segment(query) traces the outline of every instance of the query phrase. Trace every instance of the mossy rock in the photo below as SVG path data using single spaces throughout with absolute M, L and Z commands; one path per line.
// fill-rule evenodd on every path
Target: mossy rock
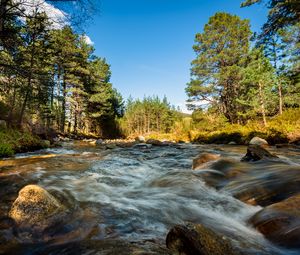
M 189 223 L 185 225 L 177 225 L 172 228 L 169 232 L 166 239 L 166 244 L 169 249 L 175 254 L 186 255 L 193 255 L 197 254 L 202 255 L 225 255 L 234 255 L 241 254 L 238 250 L 233 247 L 231 243 L 227 238 L 200 224 L 195 224 Z
M 17 226 L 24 227 L 36 226 L 41 227 L 47 227 L 47 219 L 51 218 L 51 217 L 64 211 L 65 207 L 54 197 L 50 193 L 44 189 L 36 185 L 27 185 L 19 191 L 19 194 L 17 198 L 14 202 L 9 213 L 9 217 L 13 219 L 17 225 Z

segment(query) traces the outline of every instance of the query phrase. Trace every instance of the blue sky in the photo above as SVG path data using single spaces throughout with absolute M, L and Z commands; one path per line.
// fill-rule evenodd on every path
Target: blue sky
M 93 42 L 98 56 L 105 57 L 111 66 L 112 74 L 112 83 L 123 96 L 125 100 L 130 94 L 135 98 L 141 98 L 145 95 L 166 95 L 172 104 L 183 108 L 187 97 L 185 93 L 186 84 L 190 79 L 190 63 L 195 57 L 192 47 L 196 33 L 201 32 L 209 17 L 215 13 L 221 11 L 239 15 L 240 17 L 250 19 L 253 31 L 258 31 L 266 19 L 267 11 L 261 4 L 248 8 L 239 8 L 241 0 L 101 0 L 101 11 L 94 16 L 94 21 L 87 27 L 87 34 Z

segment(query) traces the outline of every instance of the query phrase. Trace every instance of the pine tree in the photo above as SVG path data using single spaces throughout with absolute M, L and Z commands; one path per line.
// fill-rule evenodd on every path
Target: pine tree
M 262 117 L 264 125 L 267 126 L 267 120 L 266 118 L 267 114 L 271 113 L 275 106 L 274 103 L 274 94 L 272 90 L 274 83 L 276 77 L 275 72 L 269 60 L 265 57 L 263 52 L 261 48 L 257 49 L 254 49 L 250 52 L 247 65 L 243 71 L 243 80 L 240 92 L 237 101 L 243 106 L 239 108 L 243 111 L 238 113 L 245 119 L 254 119 L 257 115 Z
M 242 20 L 237 16 L 225 13 L 217 13 L 209 19 L 209 22 L 205 25 L 203 33 L 196 35 L 195 44 L 193 48 L 197 55 L 197 57 L 192 63 L 191 73 L 192 77 L 191 81 L 188 85 L 186 91 L 191 101 L 205 101 L 218 106 L 220 110 L 228 119 L 232 123 L 239 122 L 238 113 L 238 105 L 235 100 L 238 94 L 241 81 L 241 69 L 244 65 L 243 60 L 248 53 L 249 49 L 249 41 L 251 34 L 248 20 Z

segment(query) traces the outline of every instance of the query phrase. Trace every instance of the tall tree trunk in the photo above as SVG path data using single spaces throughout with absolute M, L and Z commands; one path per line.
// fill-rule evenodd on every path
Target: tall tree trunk
M 65 128 L 66 112 L 66 94 L 67 96 L 66 90 L 66 86 L 65 75 L 67 74 L 64 74 L 63 81 L 63 89 L 62 106 L 62 113 L 60 126 L 60 130 L 63 134 L 65 132 Z
M 21 128 L 22 124 L 25 111 L 29 95 L 30 91 L 29 87 L 28 87 L 26 92 L 24 100 L 22 105 L 20 114 L 17 126 L 20 128 Z M 29 84 L 31 84 L 31 81 L 29 81 Z
M 259 81 L 259 93 L 260 101 L 261 111 L 263 119 L 264 126 L 267 126 L 266 117 L 265 110 L 264 97 L 262 89 L 262 83 L 263 82 Z
M 14 126 L 12 125 L 13 121 L 13 113 L 15 106 L 16 90 L 15 85 L 13 88 L 13 94 L 11 103 L 9 111 L 8 116 L 7 126 L 8 128 Z
M 278 87 L 279 103 L 279 114 L 281 115 L 283 111 L 283 102 L 282 89 L 282 85 L 280 79 L 278 82 Z

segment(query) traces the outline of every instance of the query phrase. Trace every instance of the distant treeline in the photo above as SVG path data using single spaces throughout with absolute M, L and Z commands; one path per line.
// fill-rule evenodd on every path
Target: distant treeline
M 123 131 L 126 135 L 137 134 L 147 134 L 155 132 L 160 133 L 168 133 L 173 131 L 175 121 L 181 118 L 182 114 L 173 106 L 172 107 L 165 96 L 162 100 L 157 96 L 151 97 L 146 97 L 142 100 L 134 100 L 130 98 L 127 102 L 125 114 L 121 121 L 121 126 Z

